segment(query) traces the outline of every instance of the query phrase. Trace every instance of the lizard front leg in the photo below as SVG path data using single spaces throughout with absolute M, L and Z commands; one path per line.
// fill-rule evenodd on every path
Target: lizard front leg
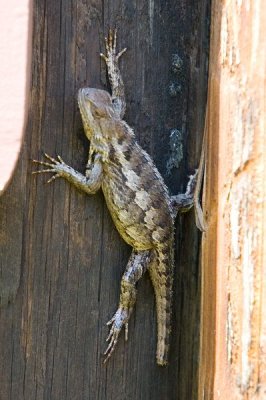
M 33 162 L 49 168 L 44 170 L 34 171 L 33 174 L 52 173 L 50 172 L 56 173 L 48 180 L 47 184 L 51 182 L 57 178 L 61 177 L 65 179 L 79 189 L 89 194 L 93 194 L 97 192 L 101 186 L 103 169 L 102 166 L 101 157 L 98 155 L 96 156 L 89 172 L 88 176 L 85 176 L 75 170 L 64 162 L 59 155 L 57 160 L 51 157 L 45 153 L 45 157 L 51 162 L 37 161 L 39 160 L 33 160 Z
M 119 306 L 112 319 L 106 324 L 111 326 L 107 340 L 109 344 L 104 354 L 106 355 L 105 362 L 109 359 L 114 350 L 121 330 L 125 325 L 125 338 L 128 339 L 128 322 L 136 300 L 136 293 L 137 295 L 136 285 L 147 269 L 150 259 L 150 250 L 140 251 L 133 250 L 126 269 L 121 281 L 121 286 Z
M 116 53 L 117 32 L 116 28 L 113 32 L 110 28 L 108 35 L 105 39 L 106 55 L 102 53 L 100 54 L 101 58 L 105 61 L 107 67 L 108 75 L 111 86 L 113 105 L 121 119 L 122 119 L 125 113 L 126 106 L 124 85 L 121 74 L 119 69 L 118 64 L 119 59 L 126 50 L 126 47 L 117 54 Z

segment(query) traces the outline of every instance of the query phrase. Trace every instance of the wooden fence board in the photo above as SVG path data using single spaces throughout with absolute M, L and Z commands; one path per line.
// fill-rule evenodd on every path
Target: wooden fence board
M 76 99 L 77 90 L 84 86 L 106 88 L 106 72 L 98 54 L 103 48 L 103 37 L 109 26 L 118 26 L 120 48 L 127 46 L 128 50 L 120 64 L 126 87 L 127 105 L 126 120 L 135 130 L 140 143 L 152 156 L 173 194 L 184 190 L 188 175 L 198 166 L 206 95 L 209 0 L 150 1 L 50 0 L 35 0 L 34 7 L 32 85 L 29 118 L 22 151 L 12 182 L 0 200 L 0 235 L 3 300 L 16 295 L 15 300 L 0 310 L 0 399 L 45 399 L 50 400 L 111 399 L 170 399 L 196 399 L 199 339 L 200 272 L 198 266 L 199 234 L 194 225 L 193 213 L 178 218 L 174 307 L 170 365 L 162 369 L 155 364 L 156 339 L 156 320 L 152 287 L 147 276 L 140 282 L 136 308 L 129 325 L 129 340 L 126 344 L 122 334 L 115 352 L 106 367 L 102 364 L 107 328 L 105 324 L 115 311 L 119 296 L 119 282 L 125 267 L 130 250 L 118 235 L 109 215 L 101 193 L 90 197 L 78 192 L 62 179 L 45 186 L 45 176 L 34 177 L 30 174 L 35 168 L 29 159 L 40 159 L 44 151 L 52 155 L 60 154 L 67 163 L 82 171 L 85 167 L 88 145 L 84 135 Z M 181 132 L 183 152 L 177 131 L 173 134 L 180 152 L 170 151 L 170 133 L 174 129 Z M 181 59 L 180 70 L 173 72 L 173 57 L 177 66 Z M 178 161 L 180 155 L 179 169 L 174 166 Z

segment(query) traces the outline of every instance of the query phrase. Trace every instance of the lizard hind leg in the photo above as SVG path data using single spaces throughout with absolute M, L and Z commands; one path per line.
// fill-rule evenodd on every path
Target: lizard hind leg
M 183 213 L 188 211 L 193 207 L 194 203 L 194 195 L 196 183 L 197 182 L 198 170 L 196 170 L 194 174 L 189 177 L 189 179 L 185 193 L 176 195 L 171 197 L 170 202 L 171 200 L 171 205 L 173 212 L 175 218 L 179 212 Z
M 203 174 L 202 169 L 203 168 L 200 164 L 199 170 L 196 170 L 194 174 L 189 177 L 189 181 L 187 185 L 186 192 L 182 194 L 179 194 L 171 197 L 170 201 L 173 215 L 175 219 L 179 212 L 182 213 L 189 211 L 194 205 L 195 213 L 196 225 L 200 231 L 204 232 L 206 230 L 204 218 L 202 208 L 199 201 L 201 185 L 202 175 Z
M 140 251 L 133 250 L 127 265 L 125 273 L 123 275 L 121 282 L 120 299 L 118 308 L 111 320 L 106 324 L 110 326 L 110 331 L 107 340 L 109 343 L 105 353 L 106 357 L 104 363 L 110 358 L 116 346 L 120 332 L 125 325 L 125 335 L 126 341 L 128 336 L 128 322 L 135 304 L 137 292 L 136 285 L 147 269 L 150 258 L 150 250 Z

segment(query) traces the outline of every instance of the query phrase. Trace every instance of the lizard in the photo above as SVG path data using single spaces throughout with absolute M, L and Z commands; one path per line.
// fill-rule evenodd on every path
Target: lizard
M 178 211 L 186 211 L 193 206 L 197 171 L 190 178 L 186 193 L 171 197 L 162 177 L 151 158 L 138 144 L 134 132 L 123 119 L 126 110 L 125 89 L 118 63 L 126 48 L 116 53 L 117 31 L 110 29 L 105 41 L 106 54 L 99 54 L 106 64 L 111 88 L 111 94 L 105 90 L 93 88 L 81 88 L 78 92 L 78 103 L 85 134 L 90 142 L 88 160 L 84 175 L 67 165 L 59 155 L 56 159 L 45 153 L 46 161 L 32 160 L 36 163 L 47 168 L 32 172 L 33 174 L 54 173 L 48 181 L 48 184 L 61 176 L 86 194 L 93 194 L 101 189 L 115 226 L 126 243 L 132 247 L 132 252 L 121 280 L 120 298 L 117 310 L 107 325 L 111 328 L 107 339 L 109 343 L 105 352 L 105 362 L 110 358 L 116 346 L 120 332 L 124 326 L 126 341 L 128 337 L 128 322 L 134 307 L 137 295 L 136 284 L 148 270 L 155 294 L 157 321 L 157 344 L 156 359 L 158 365 L 167 365 L 171 326 L 171 316 L 174 262 L 174 223 Z

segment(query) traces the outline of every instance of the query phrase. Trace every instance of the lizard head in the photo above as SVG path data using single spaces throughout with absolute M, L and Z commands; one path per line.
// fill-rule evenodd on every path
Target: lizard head
M 83 88 L 78 91 L 78 103 L 86 135 L 90 140 L 93 135 L 101 132 L 101 120 L 115 118 L 115 112 L 113 107 L 112 100 L 110 95 L 107 91 L 93 88 Z

